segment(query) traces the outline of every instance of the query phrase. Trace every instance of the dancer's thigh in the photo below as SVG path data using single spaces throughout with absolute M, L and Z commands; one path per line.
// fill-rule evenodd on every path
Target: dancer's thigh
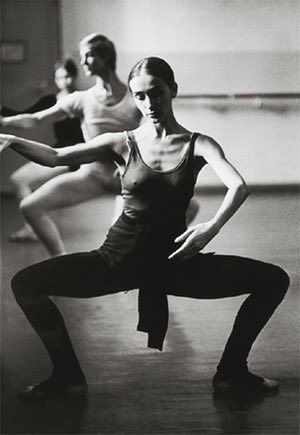
M 43 209 L 48 209 L 48 210 L 66 207 L 80 203 L 102 195 L 106 191 L 98 180 L 84 172 L 79 169 L 79 170 L 58 176 L 44 184 L 37 190 L 30 195 L 30 198 L 27 198 L 27 204 L 29 200 L 31 204 L 40 204 Z
M 45 294 L 51 296 L 56 296 L 86 298 L 105 295 L 135 288 L 134 284 L 125 279 L 119 280 L 117 275 L 105 262 L 97 251 L 79 253 L 59 256 L 41 262 L 28 267 L 18 272 L 14 278 L 15 282 L 24 296 Z
M 37 188 L 49 180 L 61 174 L 67 173 L 70 170 L 68 166 L 64 166 L 52 168 L 43 166 L 33 162 L 28 162 L 15 171 L 12 175 L 12 180 L 23 185 L 24 184 L 29 186 L 33 189 Z
M 81 176 L 86 178 L 90 180 L 95 180 L 97 185 L 101 185 L 106 193 L 121 194 L 121 186 L 120 179 L 118 171 L 113 163 L 107 164 L 96 161 L 88 164 L 81 165 L 80 170 Z
M 174 265 L 170 270 L 169 277 L 168 294 L 197 298 L 211 299 L 235 296 L 250 293 L 254 291 L 262 291 L 265 287 L 270 285 L 274 279 L 276 266 L 260 261 L 248 258 L 236 256 L 218 255 L 202 255 L 200 254 L 185 263 Z

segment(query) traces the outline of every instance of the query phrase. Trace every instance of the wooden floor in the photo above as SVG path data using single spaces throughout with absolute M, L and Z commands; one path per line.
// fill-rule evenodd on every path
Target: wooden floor
M 278 379 L 281 384 L 280 394 L 269 397 L 242 395 L 223 398 L 213 396 L 211 379 L 236 312 L 244 297 L 207 301 L 170 298 L 170 322 L 164 352 L 156 352 L 146 348 L 146 336 L 135 331 L 137 319 L 137 291 L 87 300 L 54 299 L 63 313 L 89 384 L 89 396 L 81 401 L 61 400 L 33 406 L 20 402 L 17 397 L 18 390 L 29 383 L 38 382 L 48 376 L 50 367 L 46 353 L 15 302 L 10 289 L 10 279 L 18 269 L 48 257 L 41 243 L 15 245 L 8 242 L 6 237 L 22 223 L 14 199 L 2 200 L 2 284 L 1 289 L 2 329 L 2 398 L 1 434 L 150 434 L 286 434 L 299 434 L 299 283 L 297 275 L 299 264 L 299 202 L 295 193 L 270 193 L 263 195 L 253 194 L 208 249 L 219 252 L 245 255 L 282 265 L 291 275 L 291 287 L 285 299 L 255 344 L 250 359 L 250 367 L 253 372 Z M 54 214 L 70 251 L 88 250 L 97 247 L 103 241 L 113 210 L 113 198 L 106 197 L 99 201 L 94 201 Z M 198 198 L 202 205 L 197 221 L 209 218 L 221 200 L 219 195 L 204 195 Z

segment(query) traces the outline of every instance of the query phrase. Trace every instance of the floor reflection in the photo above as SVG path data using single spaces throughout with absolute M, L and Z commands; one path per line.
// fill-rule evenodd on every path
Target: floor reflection
M 219 420 L 220 428 L 223 434 L 250 434 L 255 433 L 258 425 L 254 422 L 258 420 L 261 428 L 262 421 L 259 417 L 261 411 L 264 407 L 264 402 L 272 400 L 279 393 L 275 393 L 267 395 L 260 393 L 239 391 L 223 394 L 213 394 L 213 403 L 216 409 Z

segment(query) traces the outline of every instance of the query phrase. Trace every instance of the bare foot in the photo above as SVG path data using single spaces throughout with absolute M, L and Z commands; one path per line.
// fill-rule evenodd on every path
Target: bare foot
M 23 226 L 22 228 L 13 233 L 9 236 L 9 241 L 17 243 L 28 242 L 36 242 L 39 240 L 37 236 L 30 226 Z

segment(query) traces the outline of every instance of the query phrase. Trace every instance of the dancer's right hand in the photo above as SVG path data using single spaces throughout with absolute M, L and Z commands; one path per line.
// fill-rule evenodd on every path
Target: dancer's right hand
M 6 134 L 0 134 L 0 152 L 2 152 L 2 151 L 10 146 L 16 138 L 14 135 Z

